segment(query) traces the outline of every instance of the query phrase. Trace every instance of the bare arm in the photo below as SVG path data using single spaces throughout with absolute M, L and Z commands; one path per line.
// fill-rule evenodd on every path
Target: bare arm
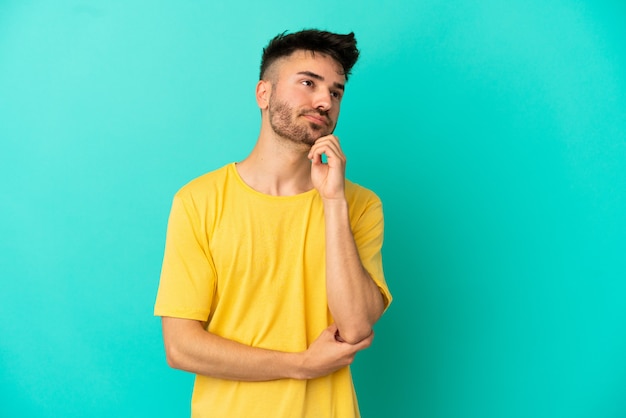
M 343 341 L 354 344 L 368 337 L 372 332 L 372 328 L 384 310 L 384 300 L 379 288 L 362 265 L 349 221 L 348 206 L 345 195 L 345 157 L 335 136 L 331 135 L 318 139 L 308 155 L 312 162 L 312 180 L 315 187 L 319 191 L 324 203 L 326 239 L 326 276 L 328 304 Z M 322 163 L 321 154 L 327 155 L 327 164 Z
M 335 340 L 335 333 L 337 329 L 334 325 L 324 330 L 305 352 L 289 353 L 252 347 L 227 339 L 206 331 L 201 321 L 167 317 L 162 317 L 163 335 L 168 363 L 171 367 L 199 374 L 223 379 L 245 381 L 264 381 L 288 378 L 297 379 L 311 379 L 329 374 L 352 363 L 357 352 L 370 346 L 373 335 L 355 346 Z
M 362 265 L 349 223 L 347 202 L 343 201 L 331 201 L 324 204 L 326 228 L 326 278 L 329 308 L 339 329 L 339 333 L 343 340 L 352 344 L 359 342 L 368 336 L 372 331 L 372 327 L 381 315 L 384 309 L 383 297 L 378 287 Z

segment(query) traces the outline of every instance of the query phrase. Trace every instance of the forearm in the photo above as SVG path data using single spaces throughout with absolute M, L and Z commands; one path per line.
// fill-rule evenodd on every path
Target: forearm
M 347 344 L 339 341 L 334 337 L 337 330 L 335 324 L 322 331 L 316 340 L 304 351 L 296 353 L 290 353 L 251 347 L 216 335 L 205 330 L 200 321 L 166 317 L 162 317 L 163 333 L 168 364 L 172 367 L 198 374 L 227 380 L 248 381 L 267 381 L 287 378 L 298 379 L 312 379 L 328 375 L 352 363 L 356 353 L 368 347 L 373 339 L 373 334 L 357 344 Z
M 287 378 L 301 378 L 302 372 L 300 353 L 289 353 L 252 347 L 227 339 L 206 331 L 200 321 L 163 317 L 163 334 L 168 364 L 172 367 L 194 373 L 228 380 L 249 381 L 266 381 Z
M 326 233 L 326 276 L 328 304 L 342 339 L 350 343 L 355 343 L 365 338 L 371 333 L 373 324 L 378 320 L 384 309 L 384 302 L 379 288 L 362 265 L 350 225 L 347 202 L 343 199 L 324 201 Z

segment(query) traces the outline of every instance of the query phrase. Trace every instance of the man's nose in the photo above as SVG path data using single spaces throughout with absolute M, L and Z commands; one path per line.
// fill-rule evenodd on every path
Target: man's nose
M 331 109 L 332 105 L 332 99 L 330 91 L 326 91 L 320 90 L 322 91 L 317 92 L 315 96 L 314 103 L 314 108 L 320 110 L 327 111 Z

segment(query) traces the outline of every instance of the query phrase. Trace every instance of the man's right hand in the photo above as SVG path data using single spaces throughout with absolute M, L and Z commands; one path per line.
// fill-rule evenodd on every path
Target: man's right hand
M 343 342 L 336 338 L 337 334 L 337 327 L 333 324 L 324 330 L 305 352 L 300 353 L 301 357 L 301 375 L 298 376 L 299 379 L 311 379 L 328 375 L 342 368 L 352 364 L 356 353 L 369 347 L 373 341 L 374 335 L 373 331 L 368 337 L 356 344 L 351 344 Z

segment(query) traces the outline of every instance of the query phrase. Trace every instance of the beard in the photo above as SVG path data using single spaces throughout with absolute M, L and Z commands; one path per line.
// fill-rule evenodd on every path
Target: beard
M 334 130 L 327 115 L 321 112 L 310 109 L 296 112 L 295 109 L 286 102 L 277 100 L 271 95 L 269 102 L 269 117 L 270 125 L 276 134 L 294 143 L 301 144 L 305 144 L 310 147 L 315 144 L 316 140 L 323 136 L 331 134 Z M 297 120 L 301 115 L 314 114 L 323 116 L 330 122 L 325 126 L 315 124 L 311 122 L 302 122 Z

